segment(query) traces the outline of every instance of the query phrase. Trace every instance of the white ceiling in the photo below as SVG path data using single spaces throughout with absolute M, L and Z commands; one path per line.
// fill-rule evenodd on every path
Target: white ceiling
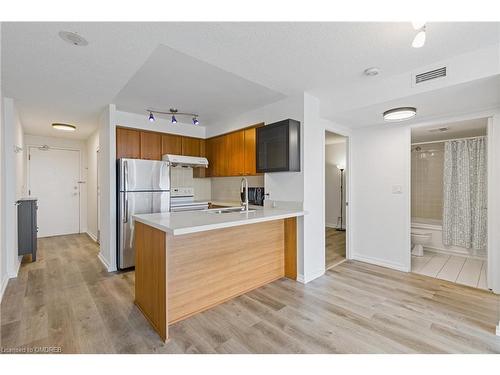
M 175 108 L 182 112 L 199 114 L 201 123 L 216 122 L 224 118 L 232 118 L 240 114 L 284 98 L 283 94 L 274 91 L 216 67 L 162 45 L 155 50 L 146 62 L 135 74 L 118 94 L 115 99 L 115 103 L 119 109 L 131 112 L 144 113 L 146 108 L 166 111 L 170 108 Z M 190 122 L 192 118 L 187 118 L 185 122 Z
M 434 141 L 467 137 L 482 136 L 487 134 L 487 118 L 478 118 L 480 119 L 475 119 L 448 123 L 446 122 L 436 125 L 413 128 L 411 134 L 412 143 Z M 447 128 L 447 131 L 435 131 L 440 128 Z
M 500 75 L 490 77 L 461 84 L 447 87 L 410 96 L 361 108 L 357 108 L 353 110 L 335 115 L 334 118 L 341 123 L 349 126 L 353 128 L 385 124 L 393 127 L 395 123 L 384 122 L 383 117 L 383 112 L 387 109 L 406 106 L 412 106 L 417 108 L 417 115 L 410 120 L 403 123 L 408 124 L 413 124 L 437 118 L 446 114 L 451 114 L 458 115 L 488 110 L 493 108 L 500 107 Z
M 321 98 L 330 98 L 333 92 L 348 95 L 349 87 L 362 85 L 365 79 L 361 72 L 367 67 L 378 66 L 382 72 L 381 79 L 412 70 L 455 55 L 499 43 L 499 23 L 430 23 L 425 47 L 417 50 L 410 47 L 414 32 L 410 23 L 182 23 L 2 23 L 2 76 L 3 94 L 16 99 L 27 134 L 55 135 L 50 122 L 67 122 L 77 124 L 78 130 L 72 137 L 85 138 L 96 128 L 99 114 L 107 103 L 116 103 L 119 107 L 136 111 L 147 104 L 167 109 L 172 105 L 194 112 L 204 112 L 211 119 L 230 111 L 245 111 L 256 105 L 276 100 L 281 94 L 288 95 L 309 91 Z M 87 47 L 75 47 L 61 41 L 56 34 L 61 30 L 76 31 L 90 41 Z M 213 77 L 206 77 L 193 86 L 198 71 L 215 73 Z M 219 90 L 213 85 L 215 76 L 222 85 Z M 169 53 L 175 60 L 165 61 Z M 172 74 L 177 69 L 182 69 L 182 74 Z M 181 61 L 190 62 L 184 66 Z

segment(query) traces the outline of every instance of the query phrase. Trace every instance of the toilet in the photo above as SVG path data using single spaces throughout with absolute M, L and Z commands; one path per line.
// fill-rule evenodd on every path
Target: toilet
M 431 241 L 432 237 L 432 233 L 415 232 L 411 232 L 411 241 L 413 245 L 412 251 L 412 255 L 418 256 L 422 256 L 424 255 L 423 250 L 424 245 L 428 244 Z

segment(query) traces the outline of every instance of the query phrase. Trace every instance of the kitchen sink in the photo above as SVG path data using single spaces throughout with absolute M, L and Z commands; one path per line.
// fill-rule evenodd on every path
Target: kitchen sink
M 213 214 L 236 213 L 246 213 L 247 211 L 243 209 L 239 206 L 235 207 L 219 208 L 213 209 L 209 209 L 205 210 L 205 212 Z M 254 212 L 257 210 L 253 209 L 249 209 L 248 212 Z

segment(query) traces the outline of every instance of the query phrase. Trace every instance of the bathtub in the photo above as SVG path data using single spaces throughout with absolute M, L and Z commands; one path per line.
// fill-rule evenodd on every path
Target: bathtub
M 423 248 L 424 250 L 432 252 L 441 253 L 452 255 L 460 255 L 485 260 L 486 258 L 486 249 L 480 250 L 467 249 L 459 246 L 444 246 L 442 239 L 442 220 L 425 218 L 412 217 L 411 224 L 411 229 L 412 233 L 432 233 L 432 238 L 429 244 Z

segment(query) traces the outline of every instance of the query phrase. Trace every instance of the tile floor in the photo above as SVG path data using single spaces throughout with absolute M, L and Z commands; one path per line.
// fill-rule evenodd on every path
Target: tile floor
M 425 251 L 423 257 L 412 256 L 412 272 L 465 285 L 482 289 L 487 289 L 486 273 L 487 267 L 487 262 L 482 260 L 452 255 L 434 253 Z

